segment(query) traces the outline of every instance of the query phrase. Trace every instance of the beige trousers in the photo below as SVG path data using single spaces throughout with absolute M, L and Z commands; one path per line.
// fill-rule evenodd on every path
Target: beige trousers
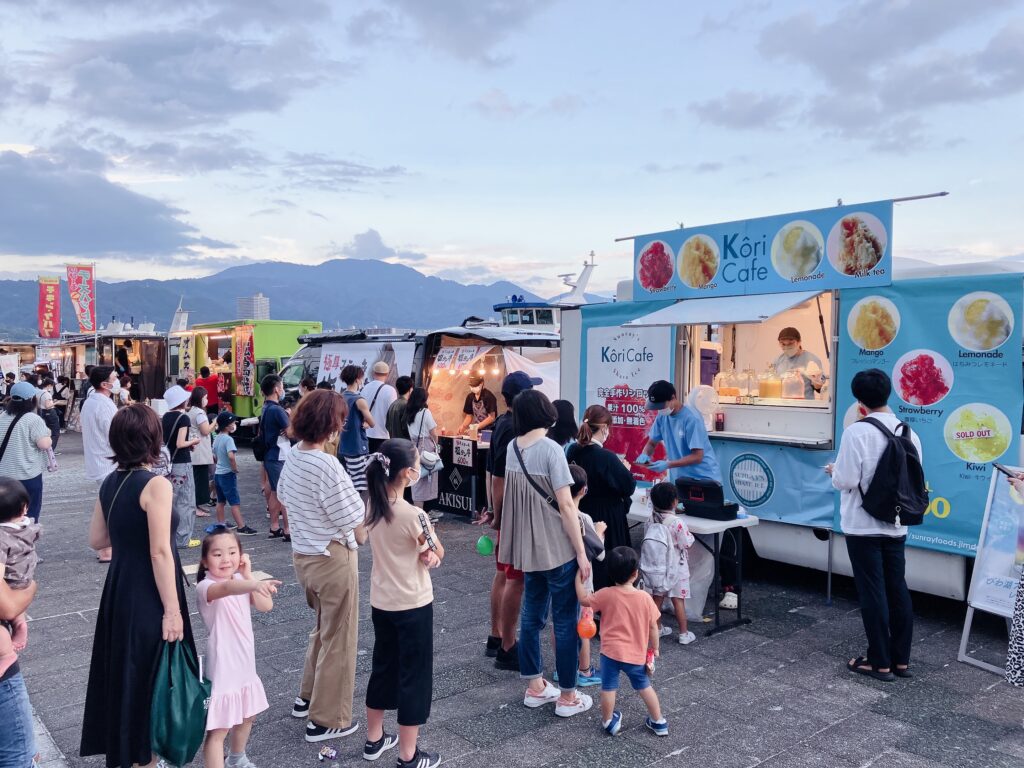
M 293 554 L 293 562 L 299 584 L 303 587 L 308 605 L 316 611 L 316 624 L 310 635 L 299 696 L 310 701 L 309 719 L 317 725 L 333 728 L 347 728 L 352 721 L 358 629 L 358 553 L 337 542 L 331 542 L 328 548 L 331 556 Z

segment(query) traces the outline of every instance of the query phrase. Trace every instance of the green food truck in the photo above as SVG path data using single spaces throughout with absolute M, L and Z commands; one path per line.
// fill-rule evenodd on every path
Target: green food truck
M 320 321 L 298 321 L 241 319 L 223 322 L 196 324 L 191 329 L 170 334 L 171 377 L 182 377 L 196 373 L 204 366 L 218 376 L 218 394 L 222 402 L 230 405 L 233 412 L 242 419 L 259 415 L 262 401 L 259 383 L 266 374 L 279 372 L 300 346 L 298 337 L 323 331 Z

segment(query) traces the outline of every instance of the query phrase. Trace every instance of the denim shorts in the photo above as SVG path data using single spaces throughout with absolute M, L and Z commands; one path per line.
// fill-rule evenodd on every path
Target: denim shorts
M 648 688 L 651 684 L 644 664 L 631 664 L 614 660 L 601 653 L 601 691 L 616 691 L 619 687 L 619 672 L 625 673 L 634 689 L 638 691 Z
M 225 503 L 234 506 L 240 505 L 240 499 L 237 481 L 237 475 L 233 472 L 221 474 L 215 474 L 214 478 L 215 482 L 217 502 L 221 504 Z
M 0 722 L 3 728 L 3 736 L 0 740 L 0 768 L 27 768 L 31 765 L 36 749 L 31 708 L 26 687 L 20 671 L 0 683 Z
M 263 465 L 268 477 L 268 481 L 272 491 L 276 493 L 279 479 L 284 465 L 284 461 L 264 461 Z

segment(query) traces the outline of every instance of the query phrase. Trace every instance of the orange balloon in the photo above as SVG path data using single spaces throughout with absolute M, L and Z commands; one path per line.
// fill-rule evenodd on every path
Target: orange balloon
M 589 639 L 595 637 L 597 630 L 596 624 L 593 618 L 593 613 L 589 609 L 585 609 L 577 625 L 577 631 L 580 638 Z

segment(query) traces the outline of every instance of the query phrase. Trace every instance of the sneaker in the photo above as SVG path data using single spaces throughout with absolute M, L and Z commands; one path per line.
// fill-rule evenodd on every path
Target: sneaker
M 512 648 L 507 651 L 499 647 L 496 654 L 494 665 L 496 669 L 508 671 L 520 672 L 517 643 Z
M 663 737 L 668 735 L 668 726 L 667 721 L 663 719 L 658 722 L 653 721 L 649 716 L 645 720 L 645 726 L 655 734 L 656 736 Z
M 436 768 L 440 762 L 440 756 L 436 753 L 428 752 L 418 747 L 412 759 L 408 761 L 398 759 L 397 764 L 397 768 Z
M 566 718 L 590 710 L 593 704 L 593 700 L 589 695 L 577 692 L 575 699 L 572 703 L 564 703 L 556 699 L 556 705 L 555 714 L 560 717 Z
M 384 732 L 382 736 L 379 740 L 372 742 L 368 740 L 364 743 L 363 759 L 370 761 L 375 761 L 386 751 L 396 746 L 398 742 L 397 736 Z
M 579 671 L 577 675 L 577 687 L 589 687 L 600 684 L 601 680 L 600 673 L 592 666 L 587 672 Z
M 535 694 L 528 688 L 524 697 L 524 706 L 531 708 L 537 708 L 557 701 L 560 695 L 560 690 L 545 680 L 545 688 L 541 693 Z
M 622 715 L 620 711 L 616 710 L 612 713 L 611 719 L 603 726 L 605 731 L 612 736 L 616 736 L 620 732 L 621 726 Z
M 497 656 L 498 651 L 501 647 L 501 637 L 489 636 L 486 642 L 485 655 L 487 657 L 493 658 Z
M 228 756 L 225 763 L 226 768 L 257 768 L 249 759 L 247 755 L 243 754 L 235 758 Z
M 659 637 L 665 637 L 671 635 L 673 632 L 668 626 L 664 625 L 659 629 Z
M 299 697 L 296 697 L 293 704 L 293 708 L 291 712 L 292 716 L 296 718 L 305 718 L 308 714 L 310 704 L 310 700 Z
M 687 631 L 687 632 L 678 634 L 678 640 L 679 644 L 684 645 L 688 645 L 692 643 L 696 640 L 696 636 L 693 632 Z
M 283 535 L 282 540 L 287 543 L 291 543 L 292 539 L 291 535 L 287 533 Z
M 187 548 L 191 549 L 200 547 L 202 543 L 200 539 L 194 538 L 190 539 L 187 545 Z
M 738 606 L 738 597 L 736 593 L 732 592 L 729 592 L 724 595 L 719 604 L 719 608 L 730 610 L 736 610 Z
M 267 538 L 270 539 L 282 538 L 284 535 L 284 531 L 280 528 L 275 529 L 271 529 L 269 530 Z
M 307 723 L 305 734 L 305 740 L 308 742 L 318 742 L 346 736 L 351 734 L 358 730 L 359 723 L 354 721 L 348 726 L 344 728 L 330 728 L 319 725 L 310 720 Z
M 428 517 L 431 523 L 436 523 L 440 521 L 444 516 L 444 512 L 436 511 L 432 511 L 428 513 Z
M 239 528 L 232 524 L 228 529 L 234 529 L 238 535 L 245 536 L 255 536 L 258 532 L 254 529 L 246 525 Z

